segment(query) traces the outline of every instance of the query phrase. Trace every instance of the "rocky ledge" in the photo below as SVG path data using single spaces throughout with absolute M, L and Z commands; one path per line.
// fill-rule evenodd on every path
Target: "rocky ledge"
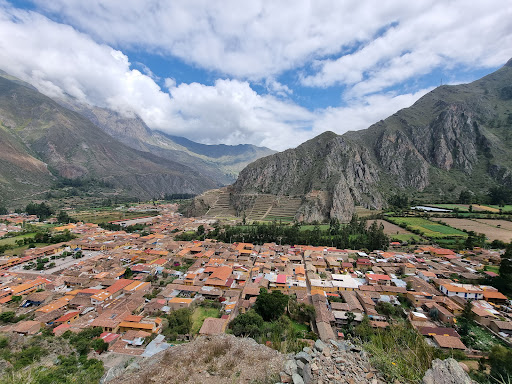
M 385 381 L 376 369 L 371 366 L 367 354 L 360 348 L 347 341 L 337 341 L 331 340 L 327 344 L 318 339 L 312 348 L 306 347 L 300 352 L 294 355 L 290 355 L 284 365 L 284 369 L 280 374 L 282 383 L 305 384 L 343 383 L 356 384 L 383 384 Z

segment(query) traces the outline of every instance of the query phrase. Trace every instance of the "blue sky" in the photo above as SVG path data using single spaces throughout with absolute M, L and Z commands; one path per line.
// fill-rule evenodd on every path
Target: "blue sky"
M 0 68 L 31 83 L 50 97 L 73 97 L 87 103 L 116 110 L 127 115 L 137 114 L 152 128 L 205 143 L 250 143 L 280 150 L 295 146 L 327 130 L 341 134 L 349 130 L 363 129 L 403 108 L 410 106 L 420 97 L 441 83 L 452 84 L 472 81 L 496 70 L 512 56 L 512 3 L 492 0 L 484 2 L 450 1 L 295 1 L 259 1 L 243 2 L 230 0 L 219 3 L 206 0 L 172 1 L 150 0 L 32 0 L 28 1 L 0 0 L 0 48 L 4 54 L 0 64 Z

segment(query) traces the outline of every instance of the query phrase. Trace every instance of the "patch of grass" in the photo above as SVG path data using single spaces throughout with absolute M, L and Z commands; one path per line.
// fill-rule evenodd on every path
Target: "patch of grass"
M 17 240 L 22 240 L 26 238 L 34 238 L 36 234 L 35 231 L 34 233 L 30 233 L 17 236 L 0 239 L 0 246 L 5 245 L 15 245 Z
M 192 315 L 192 319 L 193 323 L 191 331 L 192 334 L 197 334 L 201 328 L 204 321 L 207 317 L 211 317 L 218 318 L 220 317 L 220 310 L 216 308 L 212 308 L 196 307 Z
M 23 252 L 24 251 L 28 249 L 29 245 L 28 244 L 23 246 L 10 249 L 5 251 L 4 254 L 6 256 L 11 256 L 15 255 L 20 256 Z M 36 244 L 31 244 L 34 245 L 36 248 L 43 247 L 51 244 L 48 243 L 34 243 Z
M 499 274 L 499 266 L 493 265 L 486 265 L 485 267 L 485 271 L 488 271 L 493 272 L 497 274 Z

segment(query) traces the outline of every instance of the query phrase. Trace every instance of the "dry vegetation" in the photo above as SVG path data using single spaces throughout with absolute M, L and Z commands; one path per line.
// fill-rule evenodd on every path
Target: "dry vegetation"
M 112 381 L 111 384 L 144 384 L 157 383 L 161 384 L 200 383 L 210 384 L 231 383 L 267 383 L 279 381 L 279 373 L 282 367 L 285 356 L 274 350 L 265 346 L 258 344 L 253 340 L 248 338 L 238 338 L 226 334 L 212 337 L 201 337 L 192 342 L 173 347 L 151 359 L 152 365 L 141 364 L 141 369 L 137 372 L 126 373 Z

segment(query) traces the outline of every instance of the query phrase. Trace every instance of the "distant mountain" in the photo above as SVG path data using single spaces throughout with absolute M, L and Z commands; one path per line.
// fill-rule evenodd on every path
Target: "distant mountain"
M 57 178 L 96 180 L 109 184 L 117 191 L 127 196 L 146 198 L 161 196 L 166 193 L 199 193 L 208 189 L 218 187 L 221 183 L 181 163 L 144 151 L 131 148 L 112 137 L 83 116 L 64 107 L 19 80 L 3 74 L 0 79 L 0 200 L 7 201 L 41 197 L 44 192 L 48 190 Z
M 485 194 L 490 187 L 502 185 L 512 187 L 512 59 L 503 68 L 473 83 L 453 86 L 441 86 L 424 96 L 409 108 L 404 109 L 362 131 L 348 132 L 340 136 L 328 131 L 296 148 L 257 160 L 243 170 L 231 189 L 231 203 L 240 211 L 247 210 L 251 194 L 291 195 L 301 197 L 303 202 L 295 218 L 311 220 L 333 217 L 348 219 L 354 212 L 355 204 L 378 209 L 386 206 L 388 198 L 393 194 L 405 193 L 419 201 L 456 200 L 462 190 L 469 190 L 476 194 Z
M 194 142 L 183 137 L 173 136 L 160 131 L 152 131 L 138 116 L 126 117 L 117 112 L 108 109 L 96 107 L 69 99 L 57 101 L 61 104 L 81 114 L 110 135 L 127 145 L 140 151 L 149 152 L 164 158 L 184 164 L 207 176 L 220 185 L 225 185 L 233 183 L 241 170 L 254 160 L 276 152 L 267 148 L 247 144 L 235 145 L 207 145 Z

